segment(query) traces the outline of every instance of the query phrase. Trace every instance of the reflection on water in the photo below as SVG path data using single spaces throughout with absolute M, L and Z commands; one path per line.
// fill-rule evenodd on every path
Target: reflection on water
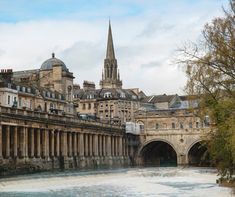
M 6 197 L 10 196 L 19 197 L 27 197 L 31 196 L 36 197 L 42 196 L 49 197 L 59 196 L 63 197 L 72 196 L 120 196 L 136 197 L 145 196 L 154 196 L 164 197 L 169 196 L 173 197 L 180 196 L 194 196 L 223 197 L 232 196 L 232 192 L 230 188 L 226 188 L 220 187 L 215 184 L 216 176 L 216 171 L 208 168 L 139 168 L 108 170 L 103 170 L 84 172 L 70 172 L 45 173 L 34 175 L 28 175 L 11 178 L 5 178 L 0 180 L 0 197 Z

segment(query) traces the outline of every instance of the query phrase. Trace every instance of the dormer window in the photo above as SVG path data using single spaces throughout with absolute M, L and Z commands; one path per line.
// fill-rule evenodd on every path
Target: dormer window
M 30 93 L 31 93 L 31 88 L 27 88 L 27 92 Z
M 16 87 L 19 92 L 20 90 L 20 86 L 18 84 Z
M 112 96 L 111 92 L 107 92 L 104 94 L 104 98 L 111 98 Z
M 25 92 L 25 87 L 22 87 L 22 91 Z
M 94 95 L 90 94 L 88 96 L 87 94 L 87 99 L 93 99 L 94 97 Z
M 137 96 L 133 95 L 132 94 L 132 99 L 137 99 Z
M 125 98 L 126 97 L 125 93 L 121 92 L 120 96 L 121 98 Z

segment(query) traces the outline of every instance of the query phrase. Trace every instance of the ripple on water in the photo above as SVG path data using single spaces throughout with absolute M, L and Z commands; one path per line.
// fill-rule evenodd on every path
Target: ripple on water
M 3 197 L 51 197 L 84 196 L 98 196 L 107 197 L 111 196 L 118 197 L 135 197 L 148 196 L 152 197 L 181 196 L 194 196 L 223 197 L 232 196 L 230 188 L 222 188 L 215 184 L 216 174 L 214 170 L 209 168 L 204 169 L 200 168 L 135 168 L 133 169 L 105 170 L 82 172 L 73 172 L 53 173 L 49 173 L 34 175 L 21 176 L 14 178 L 8 178 L 0 180 L 0 196 Z

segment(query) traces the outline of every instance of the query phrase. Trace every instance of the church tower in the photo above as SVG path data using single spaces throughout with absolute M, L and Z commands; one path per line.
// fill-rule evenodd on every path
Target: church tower
M 109 20 L 108 38 L 107 46 L 106 57 L 104 60 L 104 70 L 102 73 L 102 79 L 100 82 L 101 89 L 102 88 L 117 88 L 121 89 L 122 87 L 122 82 L 120 79 L 119 73 L 117 69 L 118 65 L 117 66 L 117 61 L 115 57 L 113 41 L 112 34 L 111 25 Z

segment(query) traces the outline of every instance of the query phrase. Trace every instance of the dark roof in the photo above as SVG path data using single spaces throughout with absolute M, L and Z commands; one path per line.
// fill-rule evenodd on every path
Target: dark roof
M 43 64 L 41 66 L 40 70 L 48 70 L 53 68 L 53 66 L 62 66 L 62 70 L 64 71 L 68 71 L 68 70 L 64 62 L 57 58 L 56 59 L 53 52 L 52 56 L 53 57 L 43 62 Z
M 175 95 L 168 95 L 165 94 L 161 95 L 156 95 L 148 96 L 142 100 L 144 101 L 143 102 L 152 103 L 156 103 L 169 102 L 167 103 L 171 102 L 174 97 L 178 95 L 177 94 Z
M 76 98 L 85 99 L 91 98 L 89 97 L 92 96 L 92 98 L 99 99 L 118 99 L 137 100 L 138 98 L 138 97 L 132 90 L 126 89 L 119 89 L 112 88 L 108 89 L 103 89 L 89 90 L 79 89 L 74 91 L 74 95 L 76 95 Z M 105 93 L 111 93 L 111 97 L 105 98 Z

